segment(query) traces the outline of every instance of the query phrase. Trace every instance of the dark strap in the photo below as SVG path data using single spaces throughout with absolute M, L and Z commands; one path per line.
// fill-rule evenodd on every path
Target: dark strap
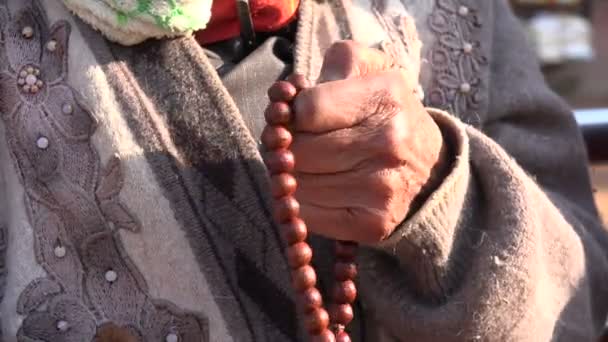
M 255 31 L 248 0 L 236 0 L 237 11 L 239 19 L 240 25 L 240 35 L 242 38 L 247 50 L 253 50 L 256 40 Z
M 275 82 L 286 77 L 292 69 L 289 59 L 291 44 L 286 38 L 271 37 L 267 40 L 222 77 L 224 85 L 232 97 L 240 111 L 245 122 L 253 137 L 258 141 L 265 125 L 264 112 L 268 104 L 267 89 Z

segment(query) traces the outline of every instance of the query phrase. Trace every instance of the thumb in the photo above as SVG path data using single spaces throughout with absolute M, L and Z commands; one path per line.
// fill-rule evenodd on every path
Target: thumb
M 346 79 L 351 78 L 360 77 L 389 70 L 394 66 L 394 62 L 391 57 L 379 50 L 367 47 L 359 43 L 352 41 L 341 41 L 335 43 L 326 51 L 318 82 L 321 83 Z

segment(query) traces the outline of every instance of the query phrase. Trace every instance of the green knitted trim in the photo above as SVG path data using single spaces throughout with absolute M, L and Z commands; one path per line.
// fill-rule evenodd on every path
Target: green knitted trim
M 159 1 L 157 0 L 137 0 L 137 7 L 130 11 L 122 11 L 117 9 L 117 22 L 122 25 L 124 25 L 129 21 L 139 16 L 146 15 L 152 18 L 159 27 L 169 30 L 173 30 L 175 26 L 171 24 L 179 21 L 185 30 L 194 30 L 202 28 L 206 25 L 206 20 L 186 13 L 182 7 L 177 4 L 175 0 L 166 0 L 170 8 L 169 12 L 165 15 L 159 15 L 151 12 L 151 5 L 153 1 Z M 115 6 L 118 8 L 117 0 L 113 0 Z

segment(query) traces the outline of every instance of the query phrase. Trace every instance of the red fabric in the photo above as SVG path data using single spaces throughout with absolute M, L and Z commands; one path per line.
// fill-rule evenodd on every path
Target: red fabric
M 255 31 L 268 32 L 280 29 L 290 23 L 296 17 L 299 0 L 249 0 Z M 214 0 L 212 7 L 212 14 L 211 19 L 206 28 L 196 33 L 197 40 L 202 44 L 207 44 L 232 38 L 240 35 L 240 27 L 236 7 L 236 1 L 232 0 Z

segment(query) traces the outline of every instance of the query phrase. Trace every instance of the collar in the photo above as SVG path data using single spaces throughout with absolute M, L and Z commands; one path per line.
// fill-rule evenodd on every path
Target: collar
M 133 45 L 151 38 L 159 38 L 189 35 L 195 31 L 205 28 L 211 17 L 212 0 L 130 0 L 126 1 L 106 0 L 63 0 L 64 4 L 79 17 L 103 33 L 108 39 L 123 45 Z M 227 2 L 224 0 L 219 0 L 218 2 Z

